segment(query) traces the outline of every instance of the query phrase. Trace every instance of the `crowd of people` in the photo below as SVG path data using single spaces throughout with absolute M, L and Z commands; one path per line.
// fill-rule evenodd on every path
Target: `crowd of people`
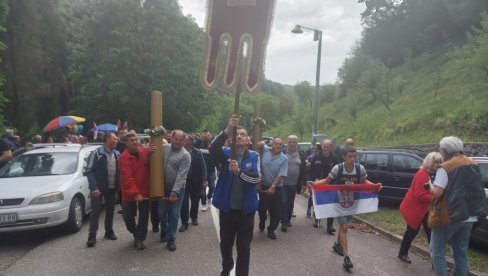
M 94 247 L 97 242 L 98 223 L 103 203 L 105 202 L 104 238 L 111 240 L 118 239 L 113 227 L 114 212 L 117 201 L 121 202 L 123 219 L 127 229 L 133 236 L 134 248 L 144 250 L 150 220 L 153 232 L 160 232 L 160 242 L 165 243 L 168 251 L 176 251 L 176 232 L 185 232 L 190 225 L 197 226 L 199 209 L 205 213 L 211 205 L 219 210 L 220 232 L 220 248 L 222 259 L 222 275 L 228 275 L 235 266 L 235 275 L 248 275 L 255 217 L 257 211 L 259 232 L 267 231 L 267 237 L 272 240 L 278 239 L 276 231 L 280 225 L 281 232 L 287 232 L 292 225 L 295 196 L 310 189 L 312 185 L 342 185 L 368 183 L 366 170 L 358 162 L 353 140 L 348 138 L 338 156 L 332 139 L 326 139 L 315 145 L 308 156 L 298 149 L 298 136 L 288 135 L 286 147 L 282 138 L 274 138 L 269 145 L 259 142 L 252 151 L 248 132 L 240 126 L 238 116 L 232 115 L 224 129 L 213 138 L 207 129 L 197 136 L 187 134 L 180 130 L 166 132 L 163 141 L 164 160 L 163 165 L 165 187 L 163 200 L 150 199 L 149 168 L 150 156 L 155 153 L 156 146 L 149 141 L 143 141 L 134 133 L 121 129 L 116 133 L 106 133 L 97 137 L 102 145 L 90 154 L 86 168 L 91 196 L 92 211 L 90 217 L 87 246 Z M 488 209 L 477 165 L 463 153 L 463 142 L 451 135 L 440 140 L 440 151 L 427 154 L 400 206 L 400 212 L 407 224 L 399 252 L 397 257 L 408 264 L 412 262 L 408 254 L 411 245 L 422 225 L 429 242 L 433 266 L 436 275 L 447 275 L 445 252 L 446 243 L 451 245 L 455 264 L 454 275 L 467 275 L 468 267 L 467 250 L 470 232 L 478 217 L 487 215 Z M 332 245 L 333 252 L 344 257 L 343 267 L 347 269 L 353 268 L 347 236 L 351 216 L 336 217 L 339 228 L 336 241 Z M 432 229 L 428 228 L 429 210 L 432 200 L 444 197 L 447 203 L 450 220 L 448 224 Z M 0 141 L 0 165 L 9 161 L 14 150 L 20 147 L 18 139 L 10 129 Z M 335 235 L 334 218 L 327 218 L 326 231 L 329 235 Z M 310 196 L 306 216 L 314 217 L 312 198 Z M 322 220 L 313 218 L 313 227 L 319 228 Z M 235 134 L 235 144 L 230 148 L 230 138 Z M 41 142 L 40 137 L 34 136 L 31 143 Z M 234 243 L 237 249 L 236 262 L 233 255 Z M 354 197 L 352 193 L 349 198 L 352 204 Z M 76 142 L 81 143 L 78 136 Z

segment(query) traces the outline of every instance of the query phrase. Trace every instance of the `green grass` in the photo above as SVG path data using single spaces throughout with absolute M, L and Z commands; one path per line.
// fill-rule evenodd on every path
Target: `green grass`
M 442 49 L 435 52 L 425 54 L 391 71 L 392 87 L 397 79 L 402 80 L 405 84 L 402 89 L 392 89 L 389 94 L 393 102 L 389 105 L 390 111 L 385 107 L 378 98 L 374 102 L 370 95 L 359 87 L 354 90 L 349 91 L 347 96 L 343 98 L 337 98 L 332 102 L 319 107 L 319 127 L 318 132 L 327 134 L 339 141 L 349 137 L 353 137 L 357 146 L 383 146 L 424 143 L 437 143 L 443 136 L 454 135 L 459 137 L 467 142 L 476 141 L 484 141 L 488 132 L 488 125 L 485 119 L 488 114 L 486 110 L 488 103 L 488 85 L 486 75 L 468 68 L 450 54 L 451 49 Z M 289 120 L 265 131 L 268 135 L 285 137 L 295 131 Z M 436 93 L 434 82 L 440 78 L 442 80 Z M 333 126 L 327 127 L 327 120 L 333 120 L 337 123 Z
M 375 225 L 380 227 L 400 236 L 403 236 L 404 232 L 406 229 L 406 225 L 397 208 L 380 207 L 379 212 L 357 215 L 359 217 L 368 221 Z M 482 250 L 470 246 L 468 252 L 468 256 L 470 264 L 470 270 L 479 272 L 483 275 L 488 275 L 488 249 Z M 413 243 L 428 249 L 428 243 L 422 228 Z

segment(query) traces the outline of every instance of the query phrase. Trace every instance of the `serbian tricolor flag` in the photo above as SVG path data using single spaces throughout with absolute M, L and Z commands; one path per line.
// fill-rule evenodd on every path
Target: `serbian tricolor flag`
M 381 184 L 362 184 L 340 185 L 336 185 L 312 184 L 312 192 L 315 216 L 317 219 L 352 215 L 364 213 L 375 212 L 378 210 L 378 188 Z

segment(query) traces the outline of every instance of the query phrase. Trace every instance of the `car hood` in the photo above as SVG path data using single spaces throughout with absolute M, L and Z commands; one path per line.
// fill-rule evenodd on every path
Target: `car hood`
M 0 178 L 0 194 L 2 198 L 27 198 L 34 197 L 39 195 L 57 191 L 61 190 L 62 185 L 73 179 L 73 173 L 68 175 L 41 176 L 27 177 L 22 177 Z

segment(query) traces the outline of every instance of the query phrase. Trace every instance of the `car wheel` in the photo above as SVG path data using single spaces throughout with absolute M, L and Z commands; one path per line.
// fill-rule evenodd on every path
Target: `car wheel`
M 84 207 L 82 202 L 79 197 L 74 197 L 71 202 L 69 212 L 69 216 L 65 226 L 66 231 L 73 233 L 78 232 L 81 228 L 83 220 L 84 212 Z

